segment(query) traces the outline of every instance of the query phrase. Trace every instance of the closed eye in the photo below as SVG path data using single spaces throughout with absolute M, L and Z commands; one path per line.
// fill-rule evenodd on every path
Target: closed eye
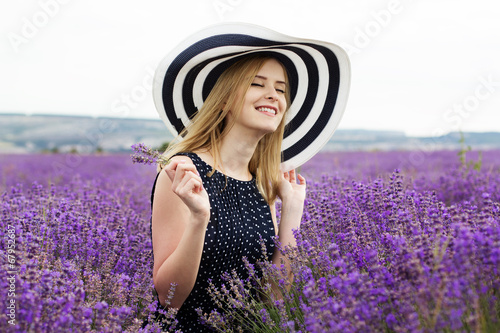
M 255 83 L 251 83 L 251 86 L 264 87 L 264 84 L 257 83 L 253 82 Z M 275 90 L 281 94 L 284 94 L 285 92 L 285 90 L 283 89 L 275 88 Z

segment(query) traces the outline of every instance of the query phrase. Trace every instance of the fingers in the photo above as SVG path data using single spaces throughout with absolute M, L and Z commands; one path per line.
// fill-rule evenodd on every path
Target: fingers
M 174 181 L 175 173 L 177 167 L 180 163 L 184 163 L 186 161 L 175 160 L 171 160 L 170 163 L 165 166 L 163 170 L 166 172 L 172 182 Z
M 305 185 L 306 181 L 304 177 L 302 175 L 298 174 L 296 174 L 296 172 L 294 169 L 287 172 L 283 173 L 283 176 L 285 180 L 293 184 L 295 184 L 297 183 L 301 185 Z M 297 181 L 298 179 L 298 183 Z
M 188 195 L 192 192 L 197 193 L 201 192 L 203 189 L 202 181 L 199 177 L 190 171 L 187 171 L 184 176 L 176 187 L 172 186 L 172 189 L 174 192 L 182 197 Z
M 185 194 L 191 191 L 198 193 L 203 190 L 203 186 L 202 181 L 196 168 L 193 164 L 188 163 L 184 160 L 178 160 L 176 161 L 171 161 L 164 169 L 170 179 L 172 183 L 172 191 L 178 195 Z
M 296 183 L 296 178 L 295 169 L 292 169 L 290 172 L 290 182 L 292 183 Z
M 297 177 L 301 185 L 305 185 L 306 184 L 306 180 L 302 175 L 298 174 L 298 177 Z
M 168 175 L 172 182 L 174 182 L 176 176 L 180 176 L 182 177 L 184 172 L 190 171 L 198 175 L 198 172 L 196 168 L 193 164 L 188 163 L 184 160 L 172 160 L 164 169 L 165 171 Z

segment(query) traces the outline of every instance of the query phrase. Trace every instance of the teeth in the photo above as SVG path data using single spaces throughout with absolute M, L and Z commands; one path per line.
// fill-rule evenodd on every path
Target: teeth
M 265 107 L 261 107 L 257 109 L 258 111 L 263 112 L 268 112 L 274 114 L 276 114 L 276 111 L 273 109 Z

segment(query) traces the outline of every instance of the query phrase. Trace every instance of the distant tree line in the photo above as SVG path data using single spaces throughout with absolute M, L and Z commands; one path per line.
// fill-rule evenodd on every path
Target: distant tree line
M 62 153 L 76 154 L 80 153 L 77 147 L 72 147 L 69 151 L 65 151 L 63 152 L 59 147 L 55 146 L 51 148 L 45 148 L 41 150 L 42 153 L 47 154 L 57 154 Z M 170 143 L 170 142 L 167 141 L 162 144 L 157 148 L 153 148 L 156 150 L 162 153 L 166 150 Z M 94 150 L 93 153 L 95 154 L 99 154 L 104 152 L 104 150 L 101 146 L 97 146 Z

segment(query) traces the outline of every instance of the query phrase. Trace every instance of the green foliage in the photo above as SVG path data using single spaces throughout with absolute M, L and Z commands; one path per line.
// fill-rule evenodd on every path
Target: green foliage
M 459 142 L 461 147 L 458 153 L 457 153 L 459 157 L 460 161 L 460 164 L 463 171 L 467 172 L 472 169 L 476 171 L 480 171 L 481 170 L 482 162 L 482 152 L 478 151 L 478 157 L 477 161 L 471 160 L 472 161 L 467 161 L 467 153 L 471 151 L 472 151 L 472 149 L 470 145 L 466 145 L 464 135 L 462 131 L 460 131 L 460 138 Z
M 170 143 L 171 142 L 166 141 L 168 142 L 165 142 L 159 147 L 154 150 L 156 150 L 160 152 L 161 153 L 165 152 L 168 147 Z

